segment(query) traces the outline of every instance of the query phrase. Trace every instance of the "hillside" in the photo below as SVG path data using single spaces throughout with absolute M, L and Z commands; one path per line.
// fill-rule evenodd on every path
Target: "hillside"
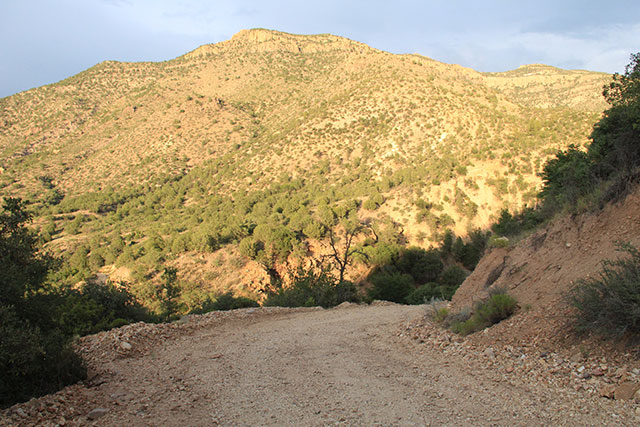
M 131 63 L 105 62 L 58 83 L 0 99 L 0 184 L 3 194 L 21 196 L 32 202 L 40 218 L 35 223 L 48 232 L 48 248 L 70 259 L 75 253 L 94 261 L 77 265 L 71 280 L 81 280 L 100 269 L 114 278 L 143 282 L 167 265 L 175 265 L 186 279 L 200 285 L 251 293 L 249 283 L 260 278 L 260 268 L 238 253 L 235 245 L 263 223 L 272 229 L 283 227 L 296 235 L 298 253 L 313 252 L 314 242 L 304 231 L 326 207 L 355 204 L 359 217 L 396 224 L 406 242 L 425 246 L 438 239 L 448 227 L 463 236 L 472 227 L 485 227 L 502 207 L 514 209 L 534 200 L 540 181 L 537 174 L 550 154 L 570 144 L 582 145 L 604 107 L 600 92 L 608 75 L 534 65 L 503 73 L 484 74 L 416 55 L 394 55 L 333 35 L 301 36 L 260 29 L 240 32 L 228 41 L 201 47 L 176 59 L 160 63 Z
M 618 203 L 606 205 L 602 210 L 578 215 L 561 216 L 546 226 L 509 248 L 495 248 L 485 255 L 478 266 L 457 291 L 451 302 L 452 310 L 458 311 L 486 297 L 491 289 L 504 288 L 517 299 L 521 307 L 528 307 L 508 324 L 496 325 L 489 334 L 491 340 L 503 336 L 525 341 L 531 340 L 537 344 L 553 348 L 576 344 L 573 340 L 566 341 L 571 336 L 567 325 L 570 311 L 565 297 L 579 279 L 596 276 L 602 269 L 602 262 L 607 259 L 614 259 L 625 255 L 616 251 L 618 242 L 626 242 L 640 246 L 640 189 L 636 188 L 634 192 Z M 589 347 L 595 352 L 602 344 Z

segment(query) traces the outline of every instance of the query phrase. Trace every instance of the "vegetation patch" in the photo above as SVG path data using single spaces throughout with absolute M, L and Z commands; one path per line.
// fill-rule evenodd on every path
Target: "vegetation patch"
M 262 305 L 269 306 L 298 307 L 304 307 L 321 306 L 325 308 L 332 307 L 344 302 L 358 302 L 357 291 L 354 284 L 348 281 L 339 281 L 329 273 L 323 270 L 317 271 L 310 269 L 301 269 L 297 270 L 290 286 L 285 286 L 281 283 L 274 285 L 271 289 L 267 291 L 267 297 Z
M 463 335 L 467 335 L 482 330 L 511 316 L 516 310 L 518 306 L 517 301 L 503 290 L 497 290 L 492 292 L 488 299 L 481 302 L 476 303 L 473 309 L 473 314 L 469 315 L 465 313 L 458 317 L 452 317 L 448 322 L 449 326 L 453 332 Z
M 574 323 L 577 330 L 583 332 L 595 332 L 610 337 L 619 337 L 628 334 L 636 338 L 640 337 L 640 252 L 637 247 L 627 244 L 619 244 L 619 250 L 628 256 L 613 260 L 604 260 L 602 269 L 597 276 L 580 280 L 568 295 L 569 302 L 576 310 L 574 317 Z

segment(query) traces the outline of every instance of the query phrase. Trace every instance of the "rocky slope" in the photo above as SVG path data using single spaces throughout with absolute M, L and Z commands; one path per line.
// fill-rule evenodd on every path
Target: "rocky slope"
M 486 297 L 491 289 L 502 288 L 517 299 L 520 309 L 513 317 L 469 338 L 470 342 L 483 348 L 490 347 L 491 362 L 510 372 L 528 372 L 535 377 L 543 377 L 551 384 L 563 384 L 598 395 L 613 397 L 617 387 L 640 388 L 640 354 L 635 346 L 630 346 L 624 341 L 603 341 L 600 337 L 575 335 L 570 324 L 572 311 L 564 297 L 578 279 L 596 275 L 602 268 L 602 260 L 617 258 L 617 242 L 628 242 L 636 246 L 640 245 L 640 189 L 636 189 L 623 200 L 606 206 L 602 210 L 578 215 L 560 216 L 541 229 L 507 248 L 494 248 L 483 257 L 476 269 L 461 286 L 453 297 L 451 308 L 453 312 L 464 310 Z

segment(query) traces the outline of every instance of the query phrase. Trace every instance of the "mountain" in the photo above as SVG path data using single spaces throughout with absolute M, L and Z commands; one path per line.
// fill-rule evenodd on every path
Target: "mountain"
M 326 207 L 355 206 L 361 217 L 397 224 L 408 243 L 426 245 L 438 239 L 447 227 L 464 236 L 472 227 L 486 227 L 502 208 L 516 209 L 535 202 L 541 167 L 549 156 L 570 144 L 583 145 L 592 126 L 606 106 L 600 92 L 610 75 L 585 71 L 564 70 L 537 64 L 502 73 L 483 73 L 416 55 L 395 55 L 334 35 L 306 36 L 258 29 L 242 31 L 225 42 L 202 46 L 174 60 L 158 63 L 121 63 L 108 60 L 61 82 L 0 99 L 0 187 L 5 195 L 19 196 L 33 202 L 38 226 L 48 235 L 49 247 L 71 259 L 75 253 L 78 274 L 69 271 L 69 277 L 80 278 L 112 264 L 125 269 L 121 277 L 145 280 L 164 265 L 176 265 L 191 281 L 242 290 L 254 276 L 246 259 L 233 248 L 261 225 L 290 230 L 299 242 L 310 237 L 304 231 Z

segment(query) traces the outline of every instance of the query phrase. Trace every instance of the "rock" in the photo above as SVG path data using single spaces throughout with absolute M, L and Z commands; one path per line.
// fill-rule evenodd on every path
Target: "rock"
M 343 309 L 348 308 L 354 306 L 356 306 L 356 304 L 351 303 L 347 301 L 346 301 L 334 307 L 336 309 Z
M 16 414 L 22 418 L 24 418 L 28 416 L 22 408 L 18 408 L 13 412 Z
M 109 412 L 109 409 L 105 408 L 96 408 L 94 409 L 88 413 L 87 418 L 90 420 L 95 420 L 105 415 Z
M 582 362 L 584 359 L 584 357 L 582 353 L 580 352 L 576 352 L 578 353 L 573 354 L 570 358 L 571 361 L 577 363 Z
M 124 341 L 120 343 L 120 348 L 125 351 L 127 351 L 132 349 L 132 345 L 129 343 L 125 341 Z
M 615 390 L 614 396 L 616 400 L 631 400 L 640 388 L 640 384 L 632 382 L 624 382 L 618 386 Z
M 599 377 L 604 375 L 604 373 L 600 368 L 596 368 L 590 373 L 595 377 Z
M 484 355 L 490 358 L 495 358 L 495 353 L 492 347 L 489 347 L 484 350 Z
M 605 384 L 600 387 L 599 392 L 599 396 L 611 399 L 613 399 L 615 395 L 615 386 L 612 384 Z
M 616 378 L 620 378 L 626 376 L 628 372 L 625 366 L 621 368 L 619 368 L 615 371 L 614 375 Z

